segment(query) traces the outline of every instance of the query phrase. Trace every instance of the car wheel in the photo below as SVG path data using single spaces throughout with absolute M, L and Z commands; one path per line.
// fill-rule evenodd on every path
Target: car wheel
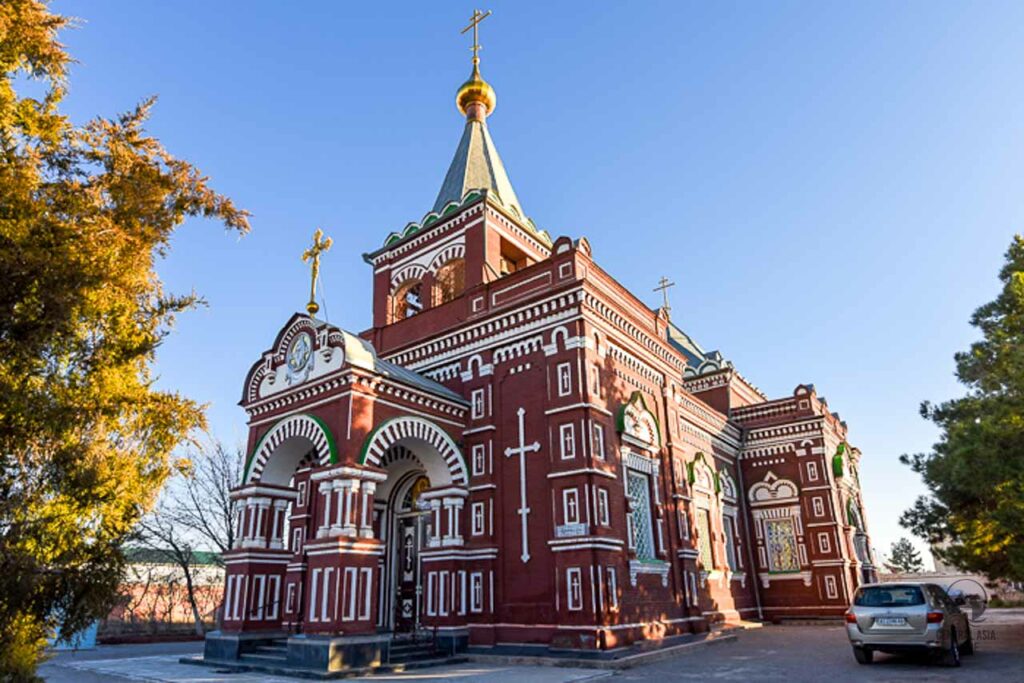
M 973 641 L 973 635 L 968 627 L 968 634 L 967 638 L 965 642 L 960 648 L 960 652 L 964 655 L 973 655 L 975 652 L 975 647 Z
M 854 646 L 853 649 L 853 653 L 856 660 L 859 664 L 866 665 L 871 664 L 873 660 L 873 651 L 867 648 Z
M 950 667 L 958 667 L 961 665 L 959 644 L 957 643 L 958 638 L 955 628 L 950 633 L 950 644 L 948 649 L 943 654 L 943 664 Z

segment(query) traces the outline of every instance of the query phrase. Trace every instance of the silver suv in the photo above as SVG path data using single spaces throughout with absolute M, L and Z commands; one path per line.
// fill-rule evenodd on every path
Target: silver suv
M 974 649 L 968 617 L 940 585 L 922 583 L 863 584 L 856 592 L 853 604 L 845 616 L 847 632 L 857 662 L 870 665 L 875 651 L 890 653 L 925 652 L 937 654 L 947 666 L 959 666 L 961 655 L 973 654 Z

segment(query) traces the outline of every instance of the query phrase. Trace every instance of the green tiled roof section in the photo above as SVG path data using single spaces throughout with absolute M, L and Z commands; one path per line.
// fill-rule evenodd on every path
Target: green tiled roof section
M 132 564 L 177 564 L 174 555 L 170 549 L 130 547 L 123 550 L 127 561 Z M 193 565 L 208 566 L 218 566 L 220 562 L 220 553 L 208 551 L 193 551 Z

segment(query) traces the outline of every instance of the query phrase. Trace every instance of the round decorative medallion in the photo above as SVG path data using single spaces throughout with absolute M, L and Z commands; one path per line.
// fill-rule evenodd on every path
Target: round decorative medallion
M 302 370 L 307 364 L 311 357 L 311 340 L 308 334 L 299 334 L 292 342 L 287 353 L 287 362 L 290 369 L 295 372 Z

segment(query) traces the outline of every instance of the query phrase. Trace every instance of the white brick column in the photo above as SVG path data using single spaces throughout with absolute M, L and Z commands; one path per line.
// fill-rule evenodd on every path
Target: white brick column
M 356 505 L 360 488 L 360 480 L 356 479 L 345 480 L 345 485 L 342 490 L 342 494 L 345 499 L 345 514 L 343 518 L 342 535 L 353 537 L 357 536 L 357 529 L 356 524 L 357 516 Z
M 316 533 L 316 538 L 321 538 L 328 535 L 330 527 L 331 500 L 333 496 L 333 487 L 332 482 L 324 481 L 319 484 L 319 493 L 323 496 L 324 504 L 324 509 L 323 520 Z

